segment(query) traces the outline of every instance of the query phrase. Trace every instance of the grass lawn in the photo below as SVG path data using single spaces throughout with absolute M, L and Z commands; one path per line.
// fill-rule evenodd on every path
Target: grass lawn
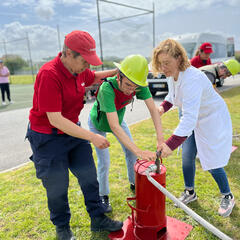
M 32 239 L 35 240 L 51 240 L 55 239 L 55 227 L 50 223 L 45 191 L 40 182 L 35 176 L 35 170 L 31 162 L 28 165 L 17 170 L 0 174 L 0 239 L 9 240 L 15 239 L 22 240 Z M 215 182 L 209 173 L 202 170 L 198 160 L 196 166 L 196 191 L 198 195 L 198 200 L 189 205 L 195 212 L 225 233 L 234 239 L 240 239 L 240 212 L 239 208 L 240 190 L 240 178 L 239 174 L 240 170 L 240 139 L 234 139 L 234 145 L 238 146 L 238 149 L 232 153 L 228 166 L 225 168 L 229 178 L 231 189 L 235 196 L 236 200 L 236 205 L 230 217 L 224 218 L 218 216 L 217 212 L 219 205 L 220 196 L 218 188 Z M 132 213 L 127 205 L 126 198 L 132 196 L 127 178 L 126 166 L 121 148 L 119 144 L 111 134 L 107 137 L 111 142 L 111 146 L 110 151 L 111 155 L 110 184 L 111 189 L 110 198 L 114 212 L 109 215 L 115 219 L 124 220 Z M 78 239 L 85 240 L 103 240 L 108 239 L 108 232 L 96 233 L 92 233 L 89 227 L 90 221 L 84 206 L 83 196 L 76 179 L 70 173 L 69 201 L 72 213 L 71 224 L 72 229 Z M 173 155 L 167 159 L 163 159 L 163 163 L 167 168 L 167 189 L 177 197 L 183 191 L 183 179 L 181 165 L 181 157 L 175 151 Z M 171 200 L 166 199 L 166 203 L 167 215 L 178 219 L 192 225 L 193 229 L 187 239 L 208 240 L 218 239 L 196 222 L 181 209 L 175 208 Z M 156 150 L 156 145 L 154 129 L 151 120 L 146 120 L 131 126 L 131 132 L 137 145 L 143 149 Z M 238 87 L 221 94 L 227 103 L 231 114 L 233 124 L 234 132 L 240 134 L 240 88 Z M 165 138 L 169 136 L 175 128 L 177 124 L 178 114 L 176 109 L 163 116 L 163 122 Z M 94 156 L 96 160 L 95 151 Z
M 35 77 L 37 76 L 33 75 L 11 75 L 10 78 L 10 83 L 13 84 L 33 84 L 35 81 Z

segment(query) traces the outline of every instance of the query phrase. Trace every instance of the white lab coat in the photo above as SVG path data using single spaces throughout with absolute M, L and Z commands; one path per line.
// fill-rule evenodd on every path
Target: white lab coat
M 169 77 L 168 79 L 169 92 L 165 99 L 165 100 L 182 109 L 182 116 L 178 125 L 174 132 L 175 135 L 180 136 L 190 136 L 194 130 L 198 154 L 203 170 L 208 170 L 226 166 L 230 157 L 232 146 L 232 125 L 230 116 L 226 104 L 219 94 L 214 89 L 211 83 L 204 73 L 192 66 L 187 68 L 184 72 L 180 72 L 177 81 L 174 81 L 173 77 Z

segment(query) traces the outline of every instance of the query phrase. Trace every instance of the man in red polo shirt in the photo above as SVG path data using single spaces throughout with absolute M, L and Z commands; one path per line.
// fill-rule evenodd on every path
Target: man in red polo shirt
M 86 208 L 91 219 L 91 230 L 94 231 L 104 230 L 109 231 L 116 231 L 122 229 L 122 222 L 112 220 L 103 214 L 107 211 L 102 204 L 99 195 L 99 187 L 90 142 L 95 146 L 101 149 L 109 147 L 109 142 L 102 136 L 81 128 L 78 117 L 84 105 L 84 99 L 85 87 L 89 86 L 98 82 L 104 77 L 112 76 L 116 74 L 117 69 L 99 72 L 94 72 L 89 69 L 90 64 L 95 66 L 103 64 L 96 54 L 95 42 L 88 32 L 80 31 L 73 31 L 65 37 L 63 49 L 56 58 L 42 66 L 36 78 L 34 87 L 33 106 L 30 112 L 29 118 L 30 122 L 26 137 L 30 142 L 33 153 L 30 159 L 34 162 L 37 177 L 41 179 L 42 183 L 46 190 L 51 221 L 56 227 L 57 238 L 61 240 L 69 240 L 75 239 L 69 225 L 71 215 L 68 200 L 69 170 L 76 176 L 84 196 Z
M 192 66 L 193 66 L 197 68 L 207 65 L 210 65 L 211 63 L 211 61 L 210 57 L 211 53 L 213 53 L 212 47 L 211 43 L 205 42 L 199 48 L 195 56 L 190 61 Z

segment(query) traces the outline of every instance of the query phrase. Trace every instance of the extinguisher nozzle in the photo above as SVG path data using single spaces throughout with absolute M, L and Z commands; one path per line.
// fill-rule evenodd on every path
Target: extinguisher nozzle
M 157 166 L 154 164 L 150 164 L 152 165 L 149 165 L 145 172 L 147 176 L 147 172 L 149 175 L 149 173 L 154 172 L 157 170 Z
M 156 173 L 159 174 L 160 172 L 160 159 L 159 159 L 161 155 L 161 151 L 157 151 L 156 154 L 157 157 L 155 162 L 156 168 Z M 161 162 L 162 164 L 162 160 L 161 158 Z

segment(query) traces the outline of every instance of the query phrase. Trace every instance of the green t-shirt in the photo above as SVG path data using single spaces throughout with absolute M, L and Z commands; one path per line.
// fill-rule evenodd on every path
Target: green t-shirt
M 115 112 L 117 112 L 119 120 L 119 124 L 121 125 L 124 115 L 126 108 L 127 107 L 124 107 L 117 111 L 114 101 L 115 99 L 115 93 L 113 89 L 109 83 L 107 82 L 103 82 L 99 89 L 98 93 L 97 98 L 100 104 L 100 117 L 98 122 L 97 117 L 97 107 L 98 103 L 96 99 L 90 113 L 91 120 L 95 127 L 97 129 L 101 131 L 108 132 L 112 132 L 108 123 L 106 113 Z M 136 90 L 136 98 L 138 99 L 145 100 L 152 97 L 152 96 L 148 87 L 138 87 Z M 108 81 L 111 81 L 114 87 L 115 88 L 119 90 L 118 84 L 116 79 L 118 78 L 116 77 L 111 77 L 113 78 L 108 78 Z

